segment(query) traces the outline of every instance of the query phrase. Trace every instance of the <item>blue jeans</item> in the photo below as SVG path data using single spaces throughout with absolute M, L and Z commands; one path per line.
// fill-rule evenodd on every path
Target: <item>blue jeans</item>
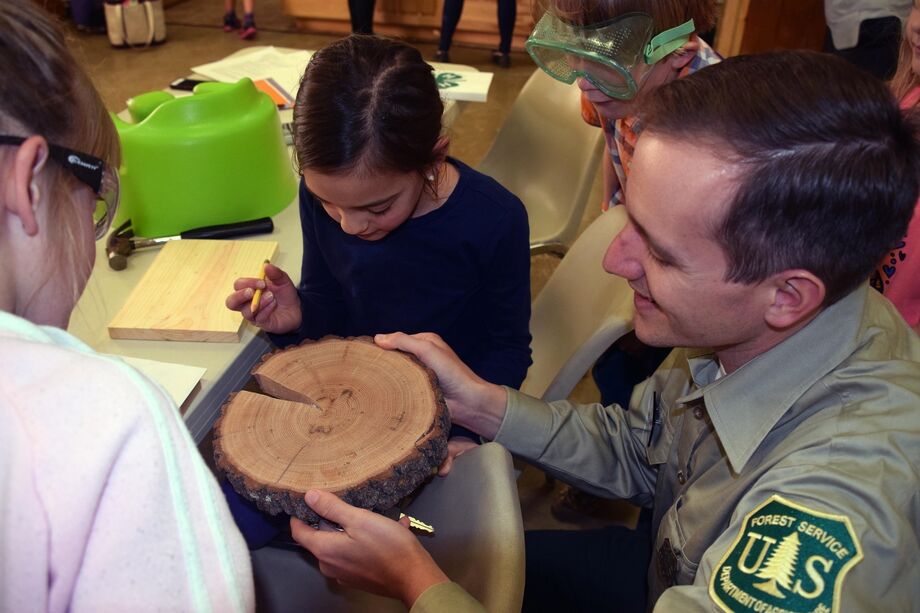
M 499 52 L 506 53 L 510 52 L 511 43 L 516 17 L 516 0 L 497 0 L 498 21 L 500 36 Z M 462 14 L 463 0 L 445 0 L 443 10 L 439 50 L 446 52 L 450 49 L 454 32 Z

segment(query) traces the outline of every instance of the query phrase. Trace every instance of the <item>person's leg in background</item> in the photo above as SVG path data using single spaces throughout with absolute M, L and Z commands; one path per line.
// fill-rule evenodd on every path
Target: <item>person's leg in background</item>
M 257 32 L 254 17 L 254 4 L 255 0 L 243 0 L 244 16 L 239 35 L 242 39 L 247 40 L 253 38 Z
M 82 32 L 93 33 L 105 33 L 105 21 L 102 0 L 70 0 L 70 14 L 78 30 Z
M 891 16 L 882 18 L 865 20 L 860 25 L 858 42 L 855 47 L 847 49 L 837 49 L 834 45 L 829 28 L 826 35 L 824 50 L 837 55 L 881 79 L 886 80 L 892 77 L 897 66 L 902 24 L 898 17 Z
M 373 34 L 373 18 L 375 7 L 375 0 L 348 0 L 348 4 L 352 29 L 352 33 Z
M 638 613 L 646 611 L 647 589 L 647 575 L 652 549 L 650 514 L 643 513 L 635 530 L 620 526 L 588 530 L 551 530 L 529 531 L 525 533 L 526 571 L 522 613 L 536 613 L 565 611 L 572 613 L 602 611 L 625 613 Z
M 512 39 L 516 18 L 516 0 L 497 0 L 497 8 L 498 22 L 500 37 L 499 49 L 491 54 L 493 62 L 502 67 L 506 68 L 510 66 L 510 54 Z
M 225 13 L 223 19 L 223 27 L 225 32 L 228 32 L 239 29 L 241 24 L 235 12 L 235 0 L 225 0 Z
M 450 62 L 449 51 L 452 43 L 452 39 L 463 10 L 464 0 L 445 0 L 443 8 L 441 30 L 438 49 L 435 57 L 435 61 L 442 62 Z
M 600 402 L 604 405 L 617 404 L 627 411 L 634 387 L 649 377 L 658 367 L 672 350 L 671 348 L 651 347 L 641 342 L 633 332 L 629 332 L 612 345 L 596 362 L 592 370 L 592 375 L 600 393 Z

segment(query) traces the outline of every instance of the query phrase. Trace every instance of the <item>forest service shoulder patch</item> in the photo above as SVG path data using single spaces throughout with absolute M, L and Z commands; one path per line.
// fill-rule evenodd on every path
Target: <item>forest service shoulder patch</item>
M 746 516 L 738 536 L 713 573 L 709 588 L 710 597 L 725 611 L 766 613 L 803 612 L 828 613 L 838 610 L 841 589 L 846 573 L 863 558 L 863 554 L 848 517 L 818 512 L 787 500 L 778 495 L 774 495 Z

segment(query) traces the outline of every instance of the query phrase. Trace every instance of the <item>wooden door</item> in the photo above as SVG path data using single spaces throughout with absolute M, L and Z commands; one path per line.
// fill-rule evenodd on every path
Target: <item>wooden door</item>
M 716 46 L 718 51 L 725 56 L 761 52 L 777 49 L 822 49 L 826 29 L 822 0 L 725 0 L 723 16 L 718 27 Z

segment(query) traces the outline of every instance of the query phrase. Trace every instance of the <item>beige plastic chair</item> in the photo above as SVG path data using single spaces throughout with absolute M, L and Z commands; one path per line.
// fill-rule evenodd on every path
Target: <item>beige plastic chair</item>
M 520 389 L 527 394 L 549 401 L 567 398 L 575 386 L 601 354 L 616 340 L 631 330 L 634 312 L 633 293 L 625 280 L 606 272 L 602 266 L 602 259 L 610 243 L 626 222 L 625 208 L 618 206 L 603 213 L 585 229 L 559 264 L 533 303 L 530 326 L 533 362 Z
M 601 130 L 584 122 L 580 113 L 580 90 L 575 86 L 558 82 L 537 68 L 519 94 L 489 151 L 477 169 L 494 178 L 523 201 L 529 216 L 531 254 L 551 251 L 563 256 L 576 237 L 603 151 L 603 135 Z
M 490 613 L 519 613 L 523 599 L 524 577 L 524 544 L 522 519 L 510 454 L 498 444 L 487 443 L 469 451 L 457 458 L 450 474 L 446 478 L 433 477 L 404 512 L 434 526 L 436 533 L 433 537 L 420 536 L 420 541 L 450 578 L 462 586 L 483 604 Z M 312 555 L 301 549 L 289 549 L 270 546 L 252 552 L 258 611 L 272 613 L 319 611 L 325 613 L 406 611 L 397 601 L 342 587 L 322 576 Z

